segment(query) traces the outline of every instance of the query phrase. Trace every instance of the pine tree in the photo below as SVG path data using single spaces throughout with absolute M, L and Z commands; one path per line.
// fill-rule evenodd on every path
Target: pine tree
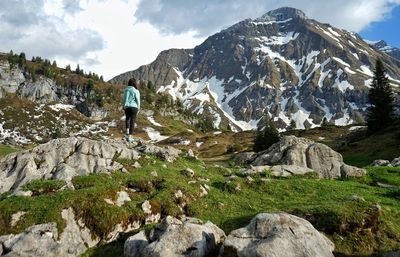
M 260 152 L 261 151 L 266 150 L 275 143 L 279 141 L 280 138 L 278 130 L 276 128 L 274 123 L 269 119 L 268 119 L 266 123 L 265 129 L 257 131 L 256 136 L 254 142 L 253 150 L 256 152 Z
M 393 95 L 386 73 L 384 66 L 381 60 L 377 58 L 374 74 L 373 80 L 371 86 L 368 97 L 369 97 L 370 106 L 368 109 L 367 118 L 368 130 L 369 134 L 376 132 L 384 128 L 393 123 L 394 119 L 394 99 Z

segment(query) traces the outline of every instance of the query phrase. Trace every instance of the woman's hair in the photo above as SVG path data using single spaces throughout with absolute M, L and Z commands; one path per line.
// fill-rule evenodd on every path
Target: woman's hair
M 131 86 L 136 88 L 137 90 L 138 88 L 138 84 L 135 78 L 131 78 L 130 80 L 129 78 L 128 85 L 129 86 Z

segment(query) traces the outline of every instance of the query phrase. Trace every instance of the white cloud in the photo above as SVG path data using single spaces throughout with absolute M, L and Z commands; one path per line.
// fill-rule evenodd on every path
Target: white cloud
M 0 51 L 7 52 L 12 49 L 16 52 L 24 51 L 29 56 L 33 55 L 56 60 L 59 65 L 71 64 L 73 68 L 79 63 L 82 68 L 104 75 L 107 79 L 126 71 L 135 69 L 154 60 L 160 51 L 171 48 L 191 48 L 203 42 L 206 37 L 246 18 L 255 18 L 273 9 L 284 6 L 289 6 L 301 9 L 311 18 L 353 31 L 359 31 L 373 22 L 382 20 L 389 14 L 393 5 L 400 4 L 400 0 L 332 0 L 328 1 L 312 0 L 200 0 L 41 0 L 0 0 Z
M 233 0 L 216 1 L 214 0 L 204 0 L 200 1 L 196 0 L 141 0 L 135 15 L 139 21 L 148 22 L 158 28 L 164 33 L 180 33 L 191 30 L 197 31 L 197 35 L 204 36 L 217 32 L 224 26 L 229 26 L 237 22 L 246 18 L 255 18 L 260 16 L 270 10 L 285 6 L 294 7 L 302 10 L 306 13 L 308 17 L 342 28 L 353 31 L 358 32 L 367 26 L 372 22 L 382 20 L 390 11 L 393 6 L 400 3 L 400 0 L 332 0 L 328 1 L 314 0 Z

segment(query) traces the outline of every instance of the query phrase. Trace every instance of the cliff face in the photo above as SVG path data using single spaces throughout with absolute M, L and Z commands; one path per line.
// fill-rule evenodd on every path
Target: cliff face
M 357 35 L 308 18 L 302 11 L 291 8 L 282 8 L 270 12 L 255 20 L 248 19 L 238 23 L 229 28 L 209 37 L 205 42 L 191 50 L 169 50 L 162 52 L 154 62 L 138 69 L 112 78 L 112 82 L 123 82 L 132 76 L 140 79 L 153 81 L 160 92 L 167 92 L 174 97 L 181 99 L 186 107 L 199 114 L 203 113 L 213 118 L 216 127 L 231 126 L 243 129 L 250 129 L 261 125 L 262 116 L 268 115 L 273 119 L 279 128 L 284 129 L 294 120 L 297 128 L 305 128 L 319 126 L 324 118 L 335 125 L 346 125 L 363 121 L 368 102 L 367 94 L 372 79 L 375 60 L 379 57 L 383 60 L 394 88 L 399 87 L 400 61 L 369 45 Z

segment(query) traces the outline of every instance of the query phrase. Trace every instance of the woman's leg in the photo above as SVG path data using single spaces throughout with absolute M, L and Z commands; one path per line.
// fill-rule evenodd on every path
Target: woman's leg
M 129 134 L 132 135 L 134 130 L 136 118 L 138 110 L 137 108 L 131 108 L 132 110 L 132 114 L 130 118 Z
M 131 117 L 131 113 L 132 113 L 130 109 L 132 108 L 126 108 L 125 111 L 126 121 L 125 119 L 126 130 L 126 134 L 129 134 L 130 133 L 129 129 L 130 131 L 129 127 L 130 129 L 130 120 L 132 119 Z

